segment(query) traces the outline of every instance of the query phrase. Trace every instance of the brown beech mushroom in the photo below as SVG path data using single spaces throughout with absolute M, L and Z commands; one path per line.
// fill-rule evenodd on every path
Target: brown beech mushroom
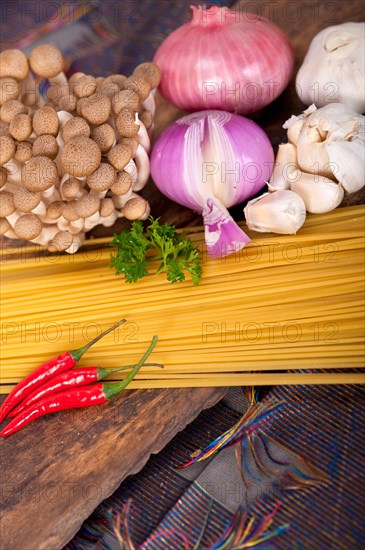
M 19 239 L 27 240 L 31 241 L 38 237 L 41 233 L 43 228 L 43 224 L 38 216 L 32 213 L 28 213 L 20 216 L 17 220 L 14 225 L 14 230 L 16 234 Z
M 116 139 L 115 132 L 111 125 L 107 123 L 101 125 L 94 128 L 93 129 L 91 134 L 91 138 L 96 142 L 100 149 L 103 154 L 107 153 L 115 143 Z
M 141 123 L 143 123 L 146 129 L 148 130 L 152 127 L 153 121 L 153 116 L 151 112 L 145 109 L 141 111 L 138 116 Z
M 42 201 L 42 194 L 39 192 L 33 192 L 24 187 L 20 186 L 16 190 L 14 194 L 14 206 L 19 212 L 28 213 L 32 212 L 36 214 L 44 214 L 46 209 L 44 204 Z
M 69 141 L 63 148 L 61 155 L 61 163 L 66 173 L 76 177 L 88 176 L 97 169 L 101 161 L 101 151 L 97 144 L 92 140 L 84 136 L 77 136 Z
M 29 160 L 33 155 L 33 144 L 29 141 L 23 141 L 16 144 L 16 151 L 14 155 L 14 159 L 20 163 L 23 164 Z
M 10 161 L 13 157 L 15 153 L 16 149 L 15 142 L 10 137 L 6 136 L 0 136 L 0 164 L 1 166 L 5 164 Z
M 111 109 L 111 100 L 104 94 L 96 93 L 86 98 L 83 98 L 83 101 L 81 109 L 82 115 L 88 122 L 95 125 L 99 125 L 105 123 L 108 119 L 110 115 Z
M 60 200 L 56 201 L 54 201 L 48 204 L 46 212 L 47 217 L 51 220 L 58 220 L 63 214 L 64 202 Z
M 130 174 L 124 171 L 120 171 L 122 172 L 117 173 L 117 177 L 115 182 L 111 188 L 112 193 L 116 195 L 124 195 L 130 191 L 132 187 L 132 179 Z
M 113 75 L 103 79 L 97 86 L 97 93 L 103 94 L 107 96 L 111 99 L 116 93 L 120 91 L 121 87 L 120 86 L 120 80 L 116 79 L 115 80 Z
M 94 93 L 96 89 L 97 83 L 96 85 L 96 80 L 93 76 L 89 75 L 83 75 L 73 82 L 72 92 L 79 98 L 88 97 Z
M 18 97 L 20 90 L 18 82 L 13 78 L 9 77 L 0 78 L 0 105 L 3 105 L 5 102 L 16 99 Z
M 123 215 L 129 220 L 143 220 L 147 219 L 150 213 L 150 209 L 149 204 L 146 200 L 137 196 L 132 198 L 127 201 L 123 208 Z
M 65 179 L 61 183 L 60 190 L 62 195 L 65 199 L 70 200 L 78 198 L 87 192 L 82 186 L 82 183 L 76 178 L 70 177 Z
M 132 151 L 132 158 L 134 157 L 137 151 L 139 144 L 137 137 L 132 137 L 130 138 L 122 138 L 120 142 L 122 144 L 130 146 Z
M 141 102 L 144 102 L 148 97 L 151 91 L 151 86 L 148 78 L 139 74 L 134 74 L 130 77 L 128 77 L 124 83 L 124 89 L 132 90 L 137 93 L 139 97 Z
M 126 108 L 130 109 L 134 111 L 138 111 L 140 104 L 140 99 L 138 95 L 135 91 L 128 89 L 124 90 L 121 90 L 112 97 L 112 107 L 115 114 L 118 115 L 122 108 Z
M 38 136 L 46 134 L 57 136 L 59 129 L 59 119 L 57 113 L 53 107 L 49 106 L 44 106 L 37 110 L 33 118 L 33 128 L 36 135 Z
M 64 111 L 73 112 L 76 110 L 77 104 L 77 100 L 76 96 L 72 94 L 67 91 L 66 91 L 61 94 L 61 96 L 58 101 L 57 105 L 58 109 Z
M 33 156 L 45 156 L 53 160 L 57 157 L 59 147 L 56 138 L 52 135 L 46 134 L 38 136 L 35 140 L 33 144 Z
M 87 177 L 86 182 L 90 189 L 98 193 L 102 193 L 106 191 L 112 187 L 116 180 L 116 172 L 114 168 L 110 164 L 102 162 L 95 172 Z
M 21 168 L 21 177 L 23 185 L 29 190 L 35 192 L 44 192 L 51 189 L 54 185 L 58 183 L 58 173 L 56 164 L 50 158 L 43 156 L 36 156 L 38 157 L 33 157 Z
M 118 170 L 123 170 L 128 163 L 131 158 L 132 154 L 132 149 L 130 145 L 122 144 L 124 143 L 119 143 L 110 149 L 109 153 L 108 153 L 107 157 L 111 165 Z
M 2 165 L 0 168 L 0 188 L 1 188 L 6 184 L 8 176 L 8 171 Z
M 88 218 L 92 216 L 98 212 L 100 207 L 100 199 L 95 195 L 88 193 L 88 194 L 73 202 L 73 207 L 75 212 L 79 217 L 84 219 Z
M 17 114 L 11 121 L 9 125 L 9 131 L 11 135 L 15 140 L 20 141 L 26 141 L 30 136 L 33 132 L 32 121 L 31 117 L 27 114 Z
M 6 217 L 11 215 L 16 209 L 14 205 L 14 194 L 8 191 L 0 191 L 0 217 Z
M 0 218 L 0 235 L 4 235 L 11 231 L 12 233 L 12 227 L 8 220 L 5 218 Z M 15 236 L 15 232 L 14 235 L 9 235 L 9 237 Z
M 23 80 L 27 76 L 29 72 L 29 68 L 28 61 L 25 55 L 21 50 L 17 49 L 8 49 L 0 52 L 0 78 L 5 77 L 11 77 L 19 81 Z
M 0 109 L 0 116 L 1 120 L 9 124 L 16 115 L 26 113 L 27 111 L 26 107 L 17 99 L 12 99 L 14 100 L 9 100 L 4 103 L 3 104 Z
M 64 203 L 62 212 L 62 216 L 69 222 L 71 222 L 76 221 L 80 219 L 80 215 L 76 213 L 75 208 L 76 201 L 70 201 L 72 202 Z
M 162 75 L 161 71 L 158 66 L 154 63 L 150 62 L 146 62 L 137 66 L 133 72 L 133 74 L 142 78 L 146 78 L 149 82 L 152 89 L 154 89 L 158 87 L 160 83 Z
M 74 236 L 68 231 L 59 231 L 53 238 L 48 245 L 48 252 L 58 252 L 65 251 L 70 248 L 74 240 Z
M 76 111 L 77 116 L 82 116 L 82 107 L 85 102 L 86 102 L 87 98 L 80 98 L 77 102 L 75 111 Z
M 115 122 L 117 129 L 121 137 L 132 137 L 138 134 L 139 128 L 139 124 L 136 123 L 136 118 L 135 114 L 132 110 L 127 108 L 124 108 L 120 110 Z
M 80 117 L 74 117 L 66 122 L 61 131 L 62 138 L 65 144 L 75 137 L 79 136 L 83 136 L 90 137 L 90 128 L 88 124 L 84 118 Z
M 38 75 L 54 83 L 62 84 L 68 81 L 67 80 L 63 72 L 64 68 L 64 58 L 62 52 L 56 47 L 51 44 L 41 44 L 32 50 L 29 57 L 29 63 L 32 70 Z
M 99 222 L 106 227 L 110 227 L 114 223 L 118 216 L 118 214 L 114 206 L 113 202 L 111 198 L 105 198 L 101 200 L 99 215 L 100 213 L 100 218 Z
M 73 91 L 73 86 L 76 85 L 77 81 L 81 78 L 79 77 L 85 76 L 85 73 L 81 72 L 77 72 L 70 76 L 70 77 L 68 81 L 71 91 Z

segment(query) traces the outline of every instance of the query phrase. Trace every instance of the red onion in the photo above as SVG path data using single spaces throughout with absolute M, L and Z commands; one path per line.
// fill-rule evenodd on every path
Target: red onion
M 168 127 L 159 137 L 153 149 L 151 159 L 151 174 L 159 190 L 175 202 L 197 211 L 203 215 L 205 227 L 205 236 L 208 252 L 213 257 L 219 257 L 241 249 L 250 240 L 234 221 L 226 209 L 251 197 L 261 190 L 270 177 L 274 162 L 274 153 L 268 138 L 263 130 L 251 120 L 227 112 L 210 110 L 185 116 Z
M 157 50 L 154 61 L 162 71 L 160 90 L 164 97 L 179 108 L 190 111 L 206 109 L 218 109 L 245 114 L 255 112 L 267 105 L 280 95 L 289 82 L 294 67 L 294 55 L 290 43 L 282 30 L 265 18 L 245 12 L 237 12 L 224 8 L 214 7 L 204 10 L 199 7 L 192 7 L 193 19 L 170 34 Z

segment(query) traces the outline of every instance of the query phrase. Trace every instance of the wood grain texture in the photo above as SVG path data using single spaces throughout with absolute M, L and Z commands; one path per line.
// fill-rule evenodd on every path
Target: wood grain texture
M 126 393 L 108 405 L 81 411 L 71 411 L 39 420 L 18 434 L 0 442 L 0 489 L 1 511 L 0 544 L 1 550 L 55 550 L 71 539 L 85 518 L 93 511 L 100 501 L 109 496 L 125 477 L 140 470 L 151 454 L 159 451 L 175 434 L 196 417 L 201 410 L 212 405 L 224 395 L 224 389 L 195 389 L 191 390 L 152 390 Z M 283 27 L 295 47 L 296 67 L 292 81 L 281 97 L 255 116 L 255 120 L 268 134 L 274 147 L 287 139 L 282 125 L 291 114 L 298 114 L 305 108 L 295 93 L 294 78 L 311 40 L 320 29 L 346 21 L 362 21 L 364 17 L 364 4 L 362 0 L 341 1 L 287 0 L 256 0 L 256 2 L 238 2 L 240 6 L 265 16 Z M 191 211 L 173 203 L 161 194 L 151 180 L 142 193 L 150 202 L 153 214 L 178 227 L 189 225 L 201 225 L 201 218 Z M 172 121 L 184 114 L 157 96 L 156 136 Z M 92 236 L 107 236 L 128 226 L 129 222 L 119 219 L 114 228 L 97 227 L 91 232 Z M 365 203 L 365 192 L 363 190 L 345 199 L 344 204 Z M 242 204 L 231 211 L 238 220 L 243 220 Z
M 139 471 L 147 461 L 150 455 L 159 451 L 205 408 L 212 406 L 224 396 L 225 388 L 192 390 L 148 390 L 141 392 L 129 391 L 107 404 L 82 410 L 69 411 L 40 419 L 12 437 L 0 440 L 1 501 L 0 550 L 56 550 L 68 542 L 100 502 L 112 494 L 124 478 Z

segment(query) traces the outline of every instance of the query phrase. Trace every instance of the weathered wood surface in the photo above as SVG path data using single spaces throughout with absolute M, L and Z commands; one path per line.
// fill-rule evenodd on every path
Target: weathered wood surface
M 82 410 L 70 411 L 40 419 L 21 432 L 1 441 L 1 482 L 0 486 L 1 512 L 0 550 L 56 550 L 69 541 L 78 530 L 83 520 L 88 517 L 100 502 L 111 495 L 125 477 L 139 471 L 145 464 L 151 454 L 159 451 L 205 408 L 212 406 L 224 395 L 226 389 L 163 390 L 129 391 L 107 404 Z
M 204 408 L 211 406 L 225 393 L 223 389 L 207 389 L 128 392 L 109 405 L 80 411 L 68 412 L 39 420 L 22 432 L 8 439 L 0 441 L 0 489 L 1 513 L 0 550 L 56 550 L 69 540 L 98 503 L 109 495 L 127 475 L 138 472 L 151 454 L 157 452 Z M 306 0 L 302 2 L 258 0 L 254 3 L 240 2 L 242 6 L 247 5 L 252 12 L 255 3 L 257 12 L 276 22 L 286 31 L 294 46 L 296 55 L 296 71 L 302 61 L 310 41 L 318 31 L 325 27 L 347 21 L 364 21 L 364 5 L 362 0 L 342 1 L 326 1 Z M 279 99 L 261 112 L 255 119 L 266 131 L 275 147 L 286 139 L 282 124 L 292 114 L 299 114 L 304 108 L 296 94 L 293 80 Z M 142 193 L 150 202 L 153 214 L 179 227 L 201 224 L 201 219 L 193 212 L 177 205 L 162 196 L 151 181 Z M 158 97 L 158 108 L 156 118 L 156 136 L 171 121 L 178 118 L 182 113 Z M 365 194 L 364 190 L 344 200 L 344 204 L 365 203 Z M 106 236 L 111 231 L 101 227 L 93 230 L 93 236 Z M 112 230 L 119 231 L 128 224 L 120 219 Z M 233 210 L 237 219 L 243 219 L 242 206 Z

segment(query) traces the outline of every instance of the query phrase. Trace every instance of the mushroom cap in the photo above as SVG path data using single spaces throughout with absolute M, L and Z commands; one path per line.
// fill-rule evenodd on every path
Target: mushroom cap
M 64 182 L 62 186 L 62 193 L 66 199 L 72 199 L 76 197 L 81 188 L 81 182 L 76 178 L 71 177 L 64 181 Z
M 19 114 L 26 113 L 26 108 L 20 101 L 16 99 L 6 101 L 1 107 L 0 110 L 0 119 L 7 123 L 10 123 L 13 117 Z
M 62 139 L 66 143 L 75 137 L 79 136 L 83 136 L 90 137 L 90 128 L 88 124 L 84 118 L 80 117 L 74 117 L 66 122 L 61 131 Z
M 81 98 L 77 101 L 76 108 L 76 114 L 81 117 L 82 115 L 82 107 L 85 102 L 88 99 L 86 98 Z
M 116 173 L 114 168 L 110 164 L 102 162 L 95 172 L 87 177 L 86 182 L 88 184 L 89 188 L 97 192 L 102 192 L 106 191 L 111 188 L 114 183 L 116 179 Z
M 64 60 L 62 52 L 56 47 L 51 44 L 43 44 L 34 48 L 31 52 L 29 58 L 29 63 L 32 70 L 38 75 L 44 78 L 51 78 L 56 76 L 64 70 Z
M 79 98 L 88 97 L 94 93 L 96 89 L 97 83 L 96 85 L 96 80 L 93 76 L 89 75 L 83 75 L 73 83 L 72 89 L 74 94 Z
M 151 85 L 149 79 L 144 75 L 138 74 L 134 74 L 124 82 L 124 89 L 129 89 L 135 91 L 139 95 L 141 102 L 145 101 L 149 95 L 151 91 Z
M 87 176 L 94 172 L 100 164 L 101 160 L 101 151 L 97 144 L 92 140 L 84 136 L 77 136 L 64 145 L 61 155 L 61 163 L 66 173 L 78 177 Z
M 123 208 L 123 215 L 129 220 L 136 220 L 140 218 L 145 214 L 148 207 L 148 202 L 144 199 L 140 197 L 134 197 L 127 201 Z
M 129 161 L 132 157 L 132 148 L 128 145 L 120 143 L 110 149 L 109 153 L 108 153 L 107 157 L 111 165 L 118 170 L 122 170 L 127 165 Z
M 114 204 L 111 198 L 105 198 L 101 200 L 100 209 L 100 215 L 101 217 L 105 217 L 109 216 L 115 212 L 115 209 Z
M 72 112 L 76 110 L 77 104 L 77 97 L 73 94 L 69 92 L 62 94 L 57 103 L 57 106 L 59 110 L 67 111 L 68 112 Z
M 112 105 L 114 113 L 118 115 L 122 108 L 126 108 L 130 109 L 134 111 L 138 111 L 140 104 L 140 99 L 138 94 L 133 90 L 129 89 L 125 89 L 118 92 L 112 98 Z
M 95 93 L 90 96 L 84 99 L 81 108 L 82 115 L 85 117 L 88 122 L 92 124 L 99 125 L 105 123 L 108 119 L 110 115 L 111 109 L 111 102 L 109 98 L 104 94 L 99 93 Z
M 30 159 L 33 155 L 33 144 L 29 141 L 22 141 L 16 144 L 16 151 L 14 155 L 14 159 L 20 163 L 22 164 L 30 160 Z
M 16 209 L 14 205 L 14 196 L 11 192 L 7 191 L 0 191 L 0 217 L 6 217 L 11 215 Z
M 33 128 L 36 135 L 39 136 L 45 134 L 49 134 L 55 136 L 57 136 L 59 128 L 59 121 L 57 113 L 53 107 L 49 106 L 44 106 L 37 110 L 33 118 Z
M 15 153 L 16 148 L 15 143 L 10 137 L 6 136 L 0 136 L 0 165 L 6 164 L 8 162 L 12 159 Z
M 8 77 L 0 78 L 0 105 L 2 105 L 9 100 L 13 100 L 17 98 L 20 90 L 18 82 L 14 78 Z
M 156 64 L 152 62 L 146 62 L 137 66 L 133 72 L 133 74 L 148 79 L 152 89 L 157 88 L 160 83 L 162 75 L 160 68 Z
M 56 164 L 52 160 L 45 156 L 39 156 L 35 157 L 32 157 L 22 168 L 21 176 L 23 185 L 29 190 L 35 192 L 41 192 L 46 190 L 58 183 L 58 173 Z
M 114 79 L 114 75 L 105 78 L 97 84 L 97 92 L 105 95 L 109 97 L 110 99 L 121 89 L 120 84 L 120 79 Z
M 50 203 L 47 207 L 47 216 L 53 220 L 55 220 L 61 217 L 63 213 L 64 204 L 66 204 L 62 201 L 60 200 L 58 201 L 54 201 Z
M 65 219 L 69 221 L 75 221 L 77 220 L 81 217 L 76 213 L 75 208 L 76 201 L 75 200 L 64 204 L 63 207 L 62 214 Z
M 10 224 L 6 218 L 0 218 L 0 235 L 4 235 L 10 228 L 11 230 L 11 226 Z
M 101 125 L 94 128 L 93 129 L 91 134 L 91 138 L 96 142 L 100 149 L 103 154 L 107 153 L 113 145 L 116 137 L 115 132 L 112 126 L 107 123 Z
M 53 160 L 55 159 L 58 153 L 58 148 L 59 150 L 58 144 L 56 139 L 53 135 L 47 134 L 39 135 L 35 140 L 33 144 L 33 156 L 45 156 Z
M 67 85 L 56 83 L 52 83 L 47 89 L 45 93 L 48 100 L 50 102 L 57 104 L 63 95 L 67 92 L 69 93 L 69 89 Z
M 111 191 L 116 195 L 123 195 L 127 193 L 130 189 L 132 185 L 132 179 L 130 174 L 124 171 L 122 171 L 117 173 L 117 177 L 116 181 L 111 188 Z
M 138 132 L 139 128 L 139 124 L 135 123 L 135 114 L 132 110 L 127 108 L 120 109 L 120 111 L 115 121 L 117 129 L 121 137 L 131 137 L 135 136 Z
M 28 139 L 33 131 L 32 125 L 32 121 L 31 117 L 27 114 L 17 114 L 11 121 L 9 125 L 9 130 L 12 137 L 18 141 L 24 141 Z
M 52 240 L 48 245 L 48 251 L 53 252 L 59 252 L 67 250 L 72 244 L 74 236 L 70 232 L 66 231 L 60 231 L 54 236 Z
M 10 137 L 9 128 L 9 124 L 6 123 L 0 119 L 0 136 L 5 136 Z
M 0 168 L 0 188 L 4 186 L 6 184 L 8 175 L 8 171 L 2 165 Z
M 40 192 L 33 192 L 24 187 L 21 186 L 17 188 L 14 194 L 14 205 L 16 209 L 20 212 L 24 212 L 26 213 L 30 212 L 39 205 L 40 201 L 41 203 L 42 196 Z
M 39 236 L 42 231 L 43 225 L 39 217 L 32 213 L 28 213 L 23 215 L 18 218 L 14 225 L 14 230 L 18 238 L 26 240 L 32 240 Z
M 139 143 L 136 135 L 135 137 L 127 138 L 122 138 L 120 141 L 120 143 L 130 146 L 132 151 L 132 159 L 135 156 Z
M 70 85 L 72 85 L 76 83 L 79 79 L 80 77 L 85 76 L 85 73 L 79 71 L 71 75 L 68 81 Z
M 139 114 L 139 119 L 141 123 L 143 123 L 147 130 L 148 130 L 151 128 L 153 121 L 153 117 L 151 112 L 147 110 L 142 110 Z
M 28 75 L 29 69 L 28 61 L 25 55 L 21 50 L 17 49 L 8 49 L 0 52 L 0 77 L 11 77 L 19 81 L 24 79 Z
M 82 218 L 86 218 L 92 215 L 99 211 L 100 205 L 100 199 L 96 195 L 90 194 L 85 195 L 79 199 L 74 203 L 74 209 L 76 213 Z

